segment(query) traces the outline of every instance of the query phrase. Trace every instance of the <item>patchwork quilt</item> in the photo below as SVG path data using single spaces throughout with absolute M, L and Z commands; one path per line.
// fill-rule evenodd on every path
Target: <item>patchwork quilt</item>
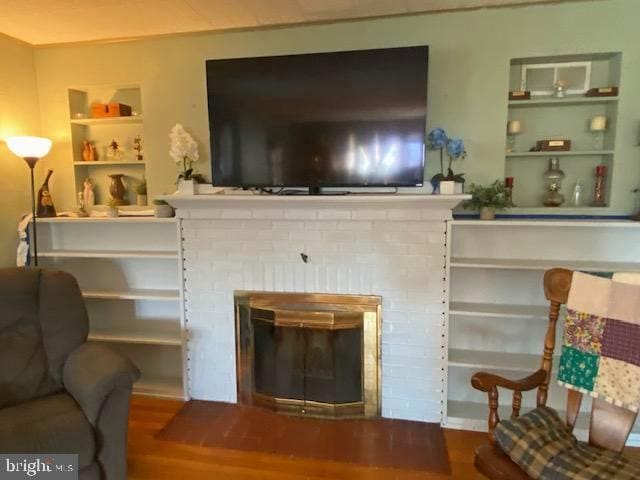
M 563 386 L 577 390 L 621 407 L 637 412 L 640 407 L 640 274 L 623 273 L 596 275 L 574 272 L 568 300 L 563 342 L 557 382 Z

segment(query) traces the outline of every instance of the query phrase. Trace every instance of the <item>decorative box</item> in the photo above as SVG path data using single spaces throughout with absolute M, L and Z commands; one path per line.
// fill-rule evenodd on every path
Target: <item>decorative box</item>
M 584 94 L 588 97 L 595 97 L 618 96 L 618 86 L 611 86 L 607 87 L 591 88 Z
M 571 151 L 571 140 L 561 140 L 555 139 L 553 140 L 542 140 L 536 142 L 536 151 Z
M 100 103 L 93 103 L 91 106 L 91 117 L 94 118 L 101 118 L 109 116 L 109 110 L 108 105 Z
M 509 94 L 509 100 L 529 100 L 531 97 L 531 92 L 529 91 L 510 91 Z
M 127 105 L 115 102 L 108 104 L 108 112 L 107 117 L 121 117 L 132 116 L 132 107 Z

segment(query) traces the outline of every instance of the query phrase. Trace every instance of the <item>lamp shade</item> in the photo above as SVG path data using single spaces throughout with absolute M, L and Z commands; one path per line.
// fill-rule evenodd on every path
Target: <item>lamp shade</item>
M 24 158 L 42 158 L 48 154 L 52 145 L 52 141 L 48 138 L 29 136 L 17 136 L 7 138 L 6 141 L 8 148 L 17 156 Z

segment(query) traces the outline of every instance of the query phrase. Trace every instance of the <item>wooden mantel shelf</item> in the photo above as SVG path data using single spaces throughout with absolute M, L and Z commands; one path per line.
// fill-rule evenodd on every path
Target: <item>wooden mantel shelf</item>
M 294 195 L 222 194 L 191 195 L 167 195 L 156 197 L 166 201 L 178 210 L 178 217 L 181 210 L 188 210 L 243 208 L 251 209 L 256 208 L 284 209 L 295 208 L 365 208 L 378 209 L 383 208 L 396 209 L 451 210 L 464 200 L 470 199 L 471 195 L 451 195 L 399 194 L 360 194 L 338 195 Z

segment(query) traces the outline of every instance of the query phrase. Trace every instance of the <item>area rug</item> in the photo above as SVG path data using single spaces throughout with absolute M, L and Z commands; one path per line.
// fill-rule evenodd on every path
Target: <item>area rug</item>
M 261 408 L 215 402 L 189 401 L 157 435 L 157 439 L 203 446 L 282 455 L 294 457 L 350 463 L 373 467 L 417 470 L 443 474 L 450 474 L 448 453 L 444 436 L 439 424 L 387 419 L 328 420 L 281 415 Z

